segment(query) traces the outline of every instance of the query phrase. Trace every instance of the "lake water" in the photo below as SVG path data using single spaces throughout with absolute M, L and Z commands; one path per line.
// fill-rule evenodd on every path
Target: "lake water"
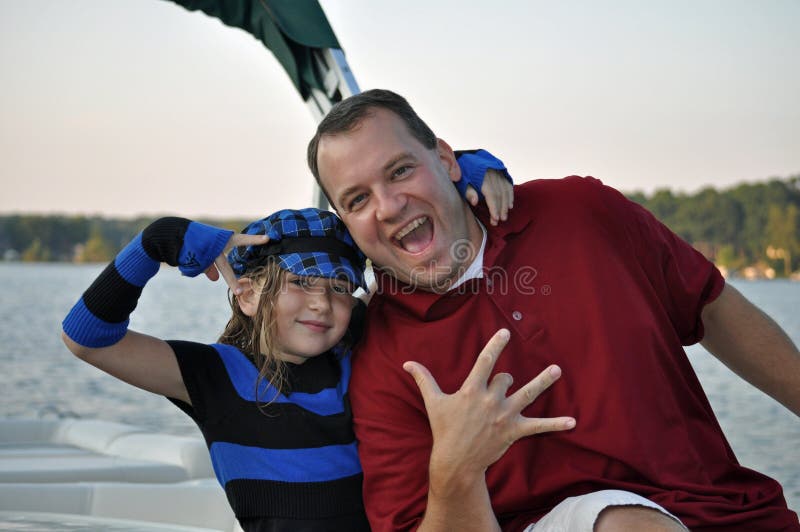
M 78 360 L 67 351 L 60 339 L 60 323 L 77 298 L 103 268 L 99 265 L 37 264 L 0 263 L 0 382 L 3 392 L 0 398 L 0 416 L 58 418 L 69 417 L 92 418 L 124 422 L 168 433 L 200 435 L 191 420 L 165 399 L 131 387 Z M 786 409 L 736 376 L 699 346 L 692 346 L 687 352 L 740 463 L 781 481 L 790 507 L 800 512 L 800 420 Z M 162 272 L 150 281 L 131 320 L 131 328 L 160 337 L 214 342 L 229 315 L 224 284 L 208 282 L 205 278 L 183 279 L 176 270 Z M 773 317 L 788 333 L 796 344 L 800 343 L 800 284 L 786 281 L 732 282 L 743 294 Z

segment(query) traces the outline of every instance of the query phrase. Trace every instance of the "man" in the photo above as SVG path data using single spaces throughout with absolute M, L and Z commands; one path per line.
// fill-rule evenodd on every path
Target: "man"
M 485 209 L 474 212 L 458 196 L 449 182 L 460 179 L 451 147 L 436 137 L 402 98 L 388 91 L 368 91 L 338 104 L 321 123 L 309 146 L 309 167 L 361 248 L 373 261 L 379 288 L 369 307 L 367 332 L 355 357 L 350 391 L 365 480 L 364 495 L 372 529 L 476 529 L 492 525 L 486 516 L 493 511 L 504 530 L 683 530 L 670 513 L 694 530 L 800 530 L 796 515 L 787 508 L 778 482 L 738 465 L 681 346 L 703 340 L 703 345 L 735 371 L 800 415 L 800 355 L 782 330 L 725 283 L 715 267 L 646 212 L 594 178 L 532 181 L 515 187 L 514 209 L 504 224 L 489 224 Z M 536 418 L 574 414 L 578 425 L 573 430 L 520 438 L 534 433 L 530 420 L 521 416 L 516 393 L 504 402 L 512 375 L 523 382 L 556 361 L 566 375 L 523 413 Z M 475 367 L 495 364 L 499 372 L 487 386 L 472 386 L 474 355 L 497 329 L 511 329 L 509 345 L 499 358 L 479 359 Z M 402 370 L 412 373 L 420 390 Z

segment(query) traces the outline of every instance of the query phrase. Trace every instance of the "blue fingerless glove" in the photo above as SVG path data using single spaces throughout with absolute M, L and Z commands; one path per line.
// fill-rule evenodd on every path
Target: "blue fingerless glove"
M 488 169 L 493 169 L 501 172 L 512 185 L 514 183 L 503 162 L 484 149 L 478 150 L 467 150 L 455 152 L 462 174 L 462 178 L 454 184 L 462 197 L 466 197 L 467 186 L 471 185 L 476 191 L 480 200 L 485 199 L 481 190 L 483 183 L 485 174 Z
M 183 275 L 193 277 L 198 275 L 206 270 L 222 252 L 226 243 L 234 233 L 233 231 L 220 229 L 216 227 L 196 222 L 190 222 L 186 228 L 181 247 L 175 263 L 167 262 L 173 266 L 177 266 Z
M 81 345 L 94 348 L 112 345 L 122 339 L 127 331 L 130 313 L 134 310 L 146 282 L 158 272 L 161 262 L 178 267 L 184 275 L 195 276 L 207 269 L 221 252 L 233 232 L 181 218 L 170 217 L 158 219 L 132 240 L 104 270 L 86 291 L 62 322 L 63 330 L 72 340 Z

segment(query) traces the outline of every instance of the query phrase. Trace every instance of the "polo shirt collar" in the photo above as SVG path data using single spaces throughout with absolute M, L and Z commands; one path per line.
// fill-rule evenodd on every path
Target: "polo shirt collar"
M 468 267 L 459 279 L 458 278 L 448 291 L 452 291 L 471 279 L 483 278 L 483 256 L 484 256 L 487 239 L 487 232 L 483 223 L 475 217 L 481 230 L 482 238 L 481 245 L 476 255 Z

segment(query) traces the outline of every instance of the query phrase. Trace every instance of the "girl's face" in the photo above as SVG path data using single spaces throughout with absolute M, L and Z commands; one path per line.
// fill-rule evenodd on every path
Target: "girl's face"
M 274 305 L 274 316 L 276 323 L 276 358 L 298 364 L 325 352 L 337 344 L 346 333 L 355 301 L 350 284 L 344 281 L 317 277 L 306 277 L 288 273 Z

